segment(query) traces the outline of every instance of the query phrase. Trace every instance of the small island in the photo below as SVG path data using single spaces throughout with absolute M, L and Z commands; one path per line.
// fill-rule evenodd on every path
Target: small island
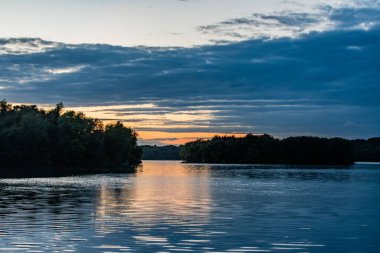
M 239 163 L 243 164 L 272 163 L 286 162 L 289 164 L 296 163 L 324 165 L 327 160 L 325 156 L 330 152 L 330 157 L 339 150 L 332 149 L 332 145 L 327 145 L 328 142 L 333 143 L 339 141 L 345 145 L 343 157 L 349 157 L 349 159 L 345 159 L 343 164 L 355 162 L 380 162 L 380 137 L 365 139 L 361 139 L 347 140 L 339 138 L 327 139 L 315 137 L 293 137 L 282 140 L 276 139 L 268 135 L 255 135 L 256 138 L 250 134 L 244 138 L 237 138 L 230 136 L 218 136 L 211 140 L 203 140 L 201 139 L 178 146 L 170 145 L 165 146 L 149 145 L 142 146 L 144 160 L 184 160 L 185 162 L 204 163 Z M 281 147 L 286 150 L 282 151 L 278 148 Z M 309 159 L 313 155 L 315 160 Z M 305 152 L 310 153 L 305 157 Z M 285 142 L 287 146 L 282 146 Z M 300 157 L 304 157 L 302 162 Z M 333 164 L 339 162 L 335 160 Z M 289 153 L 291 149 L 292 154 Z
M 249 134 L 242 138 L 238 138 L 233 136 L 217 136 L 209 140 L 198 140 L 187 143 L 181 147 L 180 156 L 185 162 L 196 163 L 255 164 L 291 164 L 314 165 L 349 165 L 354 163 L 354 155 L 352 146 L 350 141 L 340 138 L 329 138 L 310 137 L 306 136 L 302 137 L 291 137 L 283 139 L 277 139 L 267 134 L 261 135 L 255 135 Z
M 133 129 L 126 127 L 120 122 L 105 125 L 102 121 L 87 117 L 82 112 L 64 111 L 62 103 L 57 104 L 55 108 L 48 110 L 40 109 L 35 105 L 12 105 L 3 100 L 0 103 L 0 176 L 4 177 L 35 176 L 61 176 L 109 172 L 123 172 L 130 171 L 132 167 L 141 163 L 142 149 L 137 146 L 137 134 Z

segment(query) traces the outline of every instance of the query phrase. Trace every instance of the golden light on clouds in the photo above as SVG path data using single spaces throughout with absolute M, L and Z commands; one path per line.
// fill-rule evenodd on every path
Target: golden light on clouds
M 166 108 L 158 106 L 152 103 L 143 103 L 145 104 L 123 105 L 82 106 L 74 106 L 64 107 L 66 111 L 72 110 L 79 112 L 83 112 L 86 116 L 99 119 L 106 123 L 111 123 L 117 121 L 122 121 L 126 126 L 134 128 L 138 133 L 139 139 L 142 144 L 175 145 L 180 145 L 198 139 L 209 139 L 215 136 L 229 136 L 244 137 L 246 133 L 230 132 L 218 132 L 210 131 L 210 126 L 209 121 L 215 118 L 214 114 L 217 110 L 203 110 L 196 108 L 193 110 L 186 110 L 179 112 L 172 111 L 170 112 L 165 112 Z M 48 110 L 54 107 L 50 105 L 37 105 L 40 107 Z M 195 125 L 193 122 L 195 121 L 202 122 Z M 196 127 L 198 131 L 192 131 L 190 130 Z M 169 130 L 176 129 L 175 133 Z M 204 129 L 204 131 L 199 131 L 200 129 Z
M 127 105 L 92 106 L 84 107 L 68 107 L 66 110 L 80 111 L 91 117 L 98 118 L 105 121 L 106 123 L 118 120 L 122 121 L 127 125 L 138 130 L 139 138 L 150 143 L 157 143 L 171 145 L 178 145 L 201 138 L 206 139 L 212 138 L 216 135 L 234 135 L 238 137 L 244 136 L 244 134 L 238 133 L 215 132 L 209 131 L 209 121 L 215 118 L 214 113 L 217 111 L 196 109 L 192 110 L 185 110 L 180 112 L 166 111 L 167 108 L 161 108 L 151 103 L 147 104 Z M 193 122 L 198 121 L 196 128 L 205 130 L 200 132 L 191 131 L 195 126 Z M 179 130 L 183 129 L 183 132 L 170 132 L 169 130 L 174 128 Z M 160 131 L 155 130 L 160 128 Z

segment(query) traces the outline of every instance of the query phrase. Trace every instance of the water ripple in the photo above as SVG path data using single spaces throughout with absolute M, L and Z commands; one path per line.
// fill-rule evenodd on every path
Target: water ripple
M 11 252 L 237 252 L 379 252 L 380 246 L 377 238 L 380 231 L 380 165 L 360 164 L 345 168 L 337 168 L 269 166 L 226 166 L 181 164 L 177 162 L 147 162 L 134 174 L 116 174 L 44 179 L 0 179 L 0 251 Z

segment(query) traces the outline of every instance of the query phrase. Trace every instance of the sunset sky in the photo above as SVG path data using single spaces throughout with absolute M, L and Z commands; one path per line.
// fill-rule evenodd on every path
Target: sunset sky
M 198 137 L 208 138 L 216 134 L 268 133 L 278 137 L 297 135 L 339 136 L 349 138 L 366 138 L 380 135 L 380 1 L 376 0 L 181 0 L 93 0 L 89 1 L 59 0 L 2 0 L 0 4 L 0 99 L 6 99 L 12 103 L 32 103 L 47 107 L 61 101 L 70 109 L 83 111 L 88 115 L 109 121 L 120 120 L 137 130 L 142 144 L 180 144 Z

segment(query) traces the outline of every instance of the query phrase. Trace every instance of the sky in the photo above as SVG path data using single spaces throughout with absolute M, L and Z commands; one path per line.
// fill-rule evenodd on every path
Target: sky
M 280 138 L 298 135 L 338 136 L 348 138 L 367 138 L 380 135 L 380 6 L 379 0 L 324 0 L 158 0 L 93 0 L 89 1 L 59 0 L 2 0 L 0 4 L 0 99 L 4 98 L 13 103 L 32 103 L 47 107 L 61 101 L 70 109 L 83 111 L 88 115 L 108 121 L 120 120 L 137 130 L 142 144 L 180 144 L 198 137 L 209 138 L 216 134 L 268 133 Z

